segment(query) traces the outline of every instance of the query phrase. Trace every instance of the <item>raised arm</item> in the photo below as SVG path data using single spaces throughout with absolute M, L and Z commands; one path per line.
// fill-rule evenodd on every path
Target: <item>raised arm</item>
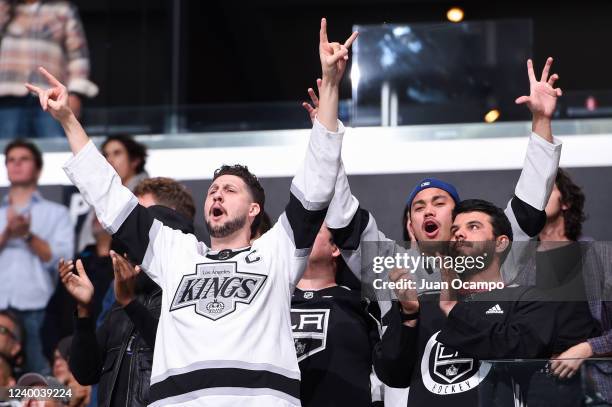
M 68 140 L 71 150 L 76 155 L 89 142 L 89 138 L 70 107 L 69 102 L 69 90 L 44 68 L 40 67 L 39 71 L 47 80 L 51 88 L 44 90 L 29 83 L 25 85 L 28 89 L 39 97 L 40 102 L 42 109 L 50 114 L 62 125 Z
M 130 255 L 155 282 L 162 286 L 161 278 L 162 260 L 158 254 L 163 251 L 155 249 L 163 245 L 172 246 L 170 240 L 181 237 L 182 233 L 166 228 L 149 213 L 145 208 L 138 204 L 138 200 L 129 189 L 122 185 L 119 175 L 96 148 L 74 115 L 68 104 L 68 92 L 65 86 L 44 69 L 40 68 L 41 73 L 47 78 L 51 88 L 44 90 L 33 85 L 25 84 L 28 89 L 39 96 L 41 107 L 62 124 L 74 155 L 64 166 L 64 170 L 71 181 L 80 191 L 87 203 L 93 206 L 97 217 L 106 231 L 121 241 L 128 249 Z
M 536 78 L 531 59 L 527 63 L 528 76 L 530 85 L 530 95 L 517 98 L 516 104 L 526 104 L 532 114 L 532 130 L 521 175 L 515 189 L 515 197 L 509 202 L 506 212 L 513 225 L 514 241 L 527 240 L 535 236 L 540 232 L 546 221 L 544 210 L 552 191 L 559 163 L 561 151 L 561 142 L 553 137 L 551 127 L 552 117 L 555 111 L 558 97 L 562 95 L 561 89 L 553 87 L 555 82 L 560 77 L 556 74 L 549 75 L 553 59 L 548 57 L 539 82 Z
M 276 225 L 268 232 L 255 242 L 254 246 L 260 250 L 271 250 L 284 264 L 278 266 L 288 273 L 290 287 L 295 286 L 304 271 L 309 251 L 322 224 L 333 194 L 338 172 L 344 127 L 338 120 L 338 103 L 339 85 L 346 68 L 348 49 L 357 36 L 356 32 L 349 37 L 344 44 L 329 42 L 327 34 L 327 21 L 321 19 L 319 51 L 323 77 L 320 90 L 320 103 L 317 116 L 313 121 L 313 127 L 303 164 L 298 169 L 291 185 L 289 202 Z

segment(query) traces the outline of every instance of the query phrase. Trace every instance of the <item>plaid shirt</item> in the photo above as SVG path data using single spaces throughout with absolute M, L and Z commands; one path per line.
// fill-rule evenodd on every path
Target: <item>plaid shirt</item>
M 585 274 L 584 283 L 590 300 L 589 305 L 593 317 L 601 323 L 602 335 L 587 340 L 593 351 L 594 357 L 611 356 L 612 352 L 612 242 L 590 242 L 589 247 L 590 253 L 587 253 L 583 267 Z M 592 361 L 585 364 L 586 372 L 595 388 L 608 403 L 612 403 L 612 360 L 608 362 L 600 361 Z
M 582 262 L 582 273 L 590 311 L 594 319 L 599 322 L 602 332 L 600 336 L 587 339 L 593 351 L 595 358 L 607 357 L 612 355 L 612 242 L 581 241 L 580 243 L 583 251 Z M 612 359 L 608 361 L 587 361 L 583 365 L 589 383 L 607 402 L 612 404 Z M 520 285 L 536 286 L 535 256 L 529 262 L 514 282 Z
M 0 45 L 0 96 L 26 96 L 28 92 L 24 85 L 26 81 L 42 87 L 49 87 L 37 70 L 38 66 L 43 66 L 63 83 L 67 84 L 68 91 L 92 97 L 98 93 L 98 87 L 88 79 L 90 68 L 86 37 L 76 8 L 68 2 L 37 2 L 33 4 L 18 3 L 13 19 L 8 23 L 10 6 L 8 0 L 0 0 L 0 33 L 4 33 Z

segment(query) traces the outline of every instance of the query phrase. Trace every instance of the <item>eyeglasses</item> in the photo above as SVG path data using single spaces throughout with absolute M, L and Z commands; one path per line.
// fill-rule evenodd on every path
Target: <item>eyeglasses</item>
M 0 325 L 0 334 L 2 334 L 6 335 L 10 337 L 14 340 L 18 340 L 16 336 L 8 327 Z

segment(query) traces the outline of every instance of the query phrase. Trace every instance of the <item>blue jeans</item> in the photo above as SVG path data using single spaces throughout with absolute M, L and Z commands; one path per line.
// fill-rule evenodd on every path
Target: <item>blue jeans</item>
M 25 359 L 24 372 L 36 372 L 45 375 L 49 375 L 51 371 L 49 363 L 43 353 L 43 349 L 41 337 L 41 329 L 45 314 L 45 310 L 35 310 L 23 311 L 13 309 L 20 319 L 25 331 L 25 336 L 22 344 L 25 354 Z
M 29 138 L 37 138 L 64 137 L 64 132 L 60 124 L 47 112 L 43 111 L 40 105 L 38 97 L 30 96 L 16 97 L 8 96 L 0 97 L 0 139 Z

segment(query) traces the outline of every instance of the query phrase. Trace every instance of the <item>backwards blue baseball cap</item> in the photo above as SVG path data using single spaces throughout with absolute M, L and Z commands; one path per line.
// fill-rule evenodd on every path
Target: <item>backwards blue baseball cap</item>
M 411 192 L 407 200 L 407 207 L 411 207 L 413 201 L 416 195 L 423 190 L 430 188 L 437 188 L 446 191 L 452 198 L 457 205 L 460 201 L 459 195 L 455 187 L 451 184 L 435 178 L 425 178 L 418 183 Z

